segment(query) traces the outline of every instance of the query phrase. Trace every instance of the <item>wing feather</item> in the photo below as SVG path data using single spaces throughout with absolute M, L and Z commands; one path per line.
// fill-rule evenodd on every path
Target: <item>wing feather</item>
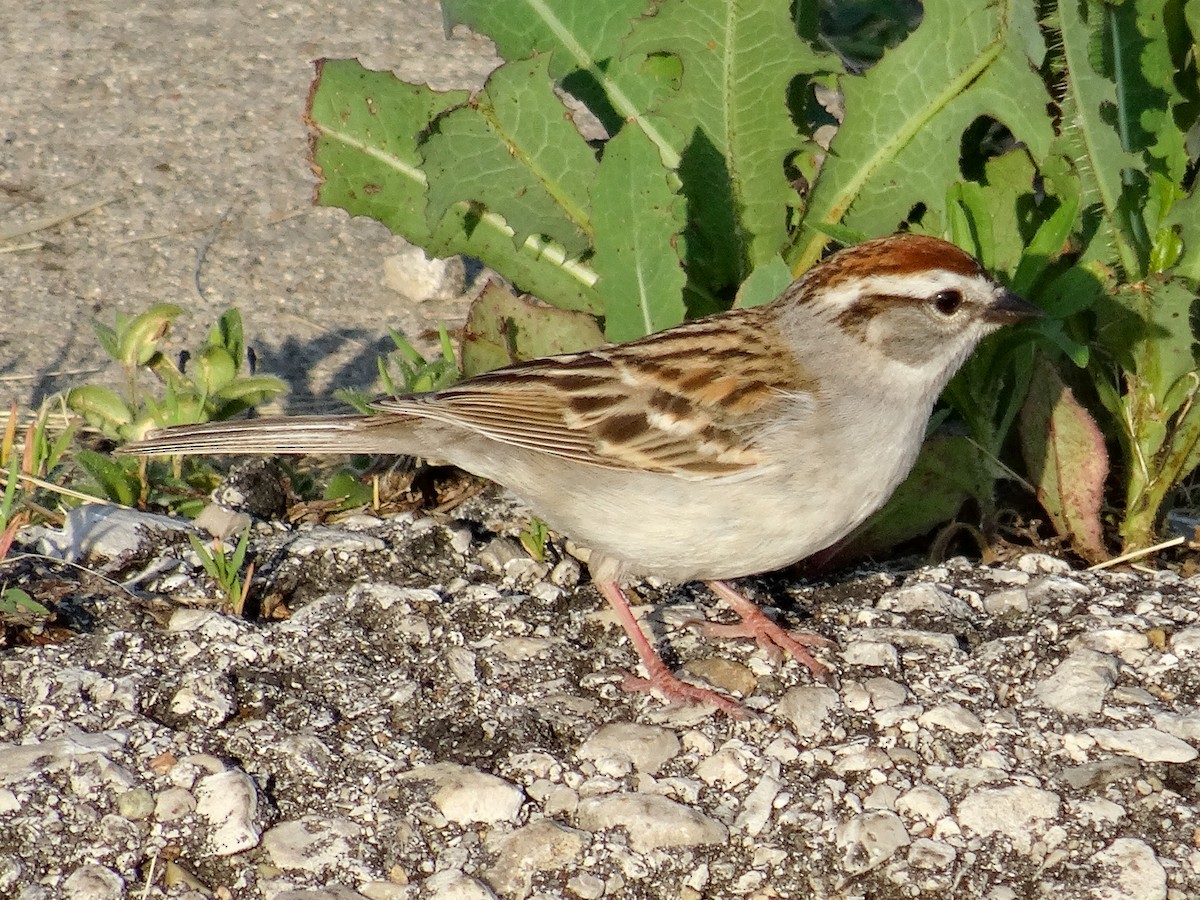
M 372 405 L 382 411 L 419 416 L 463 427 L 503 443 L 607 468 L 661 472 L 695 480 L 744 474 L 766 463 L 754 439 L 771 417 L 771 406 L 813 391 L 816 382 L 794 357 L 784 351 L 767 306 L 692 322 L 631 343 L 576 354 L 540 359 L 486 373 L 436 393 L 380 399 Z

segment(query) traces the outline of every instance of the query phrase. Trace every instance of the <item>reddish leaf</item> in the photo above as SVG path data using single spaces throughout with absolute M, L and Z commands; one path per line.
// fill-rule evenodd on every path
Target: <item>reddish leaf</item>
M 1028 394 L 1020 415 L 1020 437 L 1027 470 L 1041 503 L 1059 534 L 1070 538 L 1074 550 L 1091 563 L 1109 558 L 1104 542 L 1100 513 L 1108 470 L 1108 457 L 1103 436 L 1094 420 L 1061 379 L 1055 369 L 1043 356 L 1039 356 Z

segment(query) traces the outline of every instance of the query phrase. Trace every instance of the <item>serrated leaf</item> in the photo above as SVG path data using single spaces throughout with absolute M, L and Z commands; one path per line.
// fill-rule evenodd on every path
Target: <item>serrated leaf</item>
M 1020 412 L 1020 437 L 1028 478 L 1036 489 L 1038 498 L 1060 536 L 1070 537 L 1074 550 L 1092 563 L 1108 558 L 1100 516 L 1108 470 L 1108 459 L 1104 436 L 1091 416 L 1061 379 L 1052 365 L 1043 357 L 1039 357 L 1025 402 Z
M 979 116 L 991 116 L 1007 126 L 1038 161 L 1048 154 L 1054 131 L 1045 107 L 1051 100 L 1041 79 L 1034 70 L 1045 55 L 1033 4 L 1020 0 L 927 0 L 921 26 L 864 75 L 842 78 L 846 114 L 808 201 L 804 220 L 828 225 L 839 222 L 871 234 L 892 232 L 918 202 L 942 220 L 947 189 L 961 177 L 958 159 L 963 131 Z M 814 230 L 786 256 L 795 274 L 806 270 L 818 259 L 827 239 Z
M 426 216 L 434 228 L 450 206 L 459 201 L 477 204 L 501 216 L 514 231 L 517 245 L 533 235 L 547 235 L 576 257 L 590 249 L 591 226 L 587 189 L 598 167 L 593 152 L 573 125 L 561 100 L 554 94 L 548 74 L 549 58 L 545 55 L 507 63 L 491 73 L 484 88 L 469 104 L 450 110 L 435 121 L 434 130 L 421 149 L 428 181 Z
M 713 286 L 735 283 L 781 250 L 786 239 L 786 209 L 798 201 L 785 176 L 784 160 L 801 146 L 801 138 L 788 115 L 788 93 L 797 75 L 841 69 L 834 57 L 820 55 L 799 39 L 786 2 L 732 3 L 727 0 L 665 0 L 650 17 L 638 22 L 625 40 L 624 54 L 638 58 L 653 58 L 656 53 L 677 57 L 682 71 L 679 89 L 663 96 L 650 116 L 668 133 L 680 135 L 685 142 L 678 171 L 689 206 L 689 271 L 694 266 L 713 270 L 706 281 Z M 725 259 L 724 268 L 713 264 Z
M 316 202 L 374 218 L 435 256 L 468 255 L 506 274 L 514 283 L 561 307 L 601 312 L 600 302 L 590 289 L 595 277 L 587 266 L 567 258 L 562 249 L 533 238 L 514 247 L 514 232 L 501 217 L 469 204 L 457 203 L 432 231 L 424 214 L 426 184 L 419 144 L 434 117 L 469 100 L 467 91 L 436 92 L 427 87 L 404 84 L 391 73 L 366 70 L 356 60 L 319 60 L 306 118 L 312 131 L 311 159 L 321 178 Z
M 605 335 L 611 341 L 629 340 L 682 322 L 686 313 L 682 292 L 686 279 L 675 244 L 685 225 L 683 201 L 672 189 L 656 148 L 638 128 L 625 128 L 606 145 L 592 189 L 593 218 L 596 225 L 595 252 L 592 264 L 598 276 L 597 288 L 605 302 Z
M 766 304 L 777 298 L 792 282 L 790 269 L 780 256 L 776 256 L 757 267 L 742 284 L 739 288 L 734 306 L 738 308 L 746 308 Z
M 1073 160 L 1082 187 L 1084 203 L 1099 210 L 1103 226 L 1087 257 L 1106 261 L 1113 253 L 1131 278 L 1137 278 L 1144 270 L 1130 216 L 1128 201 L 1123 199 L 1126 173 L 1138 167 L 1138 159 L 1124 147 L 1114 121 L 1119 105 L 1117 85 L 1102 69 L 1104 65 L 1093 51 L 1096 46 L 1111 44 L 1105 18 L 1105 5 L 1094 0 L 1074 1 L 1058 5 L 1058 13 L 1066 89 L 1062 101 L 1063 117 L 1061 150 Z
M 492 280 L 487 284 L 473 303 L 468 313 L 460 355 L 464 374 L 470 376 L 528 359 L 589 349 L 604 343 L 604 336 L 594 317 L 583 313 L 554 308 L 525 297 L 516 296 L 506 287 Z
M 492 38 L 504 59 L 518 59 L 534 54 L 551 53 L 550 75 L 598 116 L 611 135 L 627 124 L 640 124 L 663 154 L 664 163 L 673 169 L 677 164 L 683 147 L 675 139 L 659 133 L 642 118 L 666 85 L 658 73 L 640 68 L 619 57 L 619 41 L 630 29 L 632 20 L 652 9 L 652 0 L 555 0 L 554 4 L 536 0 L 498 3 L 493 0 L 443 0 L 443 13 L 448 26 L 462 22 Z

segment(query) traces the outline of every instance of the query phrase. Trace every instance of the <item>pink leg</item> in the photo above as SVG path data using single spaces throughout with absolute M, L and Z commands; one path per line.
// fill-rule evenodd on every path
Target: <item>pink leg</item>
M 744 718 L 746 713 L 734 700 L 716 691 L 687 684 L 672 674 L 642 631 L 621 588 L 615 581 L 596 581 L 596 587 L 613 608 L 649 675 L 647 679 L 639 678 L 631 674 L 626 676 L 624 684 L 625 689 L 648 693 L 654 689 L 671 701 L 708 704 L 715 706 L 733 718 Z
M 741 621 L 738 625 L 725 625 L 702 623 L 701 627 L 705 635 L 723 637 L 751 637 L 774 657 L 778 658 L 782 650 L 812 670 L 813 675 L 824 680 L 829 678 L 829 669 L 812 657 L 805 648 L 817 646 L 832 646 L 832 641 L 815 634 L 785 630 L 774 622 L 754 603 L 723 581 L 707 581 L 707 585 L 738 614 Z

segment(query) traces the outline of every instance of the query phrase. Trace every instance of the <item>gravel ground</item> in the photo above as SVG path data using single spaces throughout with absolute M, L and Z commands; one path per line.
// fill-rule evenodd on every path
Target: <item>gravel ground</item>
M 1074 573 L 1060 560 L 1034 553 L 988 569 L 957 559 L 940 566 L 874 568 L 815 583 L 763 578 L 748 587 L 799 624 L 835 639 L 835 684 L 814 684 L 804 668 L 742 643 L 700 639 L 686 623 L 722 615 L 710 596 L 696 587 L 644 588 L 645 614 L 674 664 L 743 697 L 751 717 L 742 721 L 621 691 L 621 677 L 637 660 L 573 557 L 556 543 L 543 563 L 527 557 L 515 540 L 523 515 L 491 493 L 447 515 L 356 516 L 332 527 L 259 523 L 252 545 L 257 598 L 285 618 L 249 620 L 221 612 L 176 519 L 79 512 L 64 533 L 26 531 L 24 549 L 70 557 L 132 589 L 30 555 L 7 565 L 6 578 L 58 607 L 57 625 L 28 632 L 0 655 L 0 895 L 14 897 L 599 898 L 791 897 L 1185 898 L 1200 894 L 1200 816 L 1196 760 L 1200 734 L 1200 582 L 1172 575 Z
M 63 534 L 27 531 L 0 576 L 55 609 L 53 622 L 6 628 L 0 655 L 0 897 L 614 898 L 789 897 L 1185 898 L 1200 895 L 1200 802 L 1195 761 L 1200 740 L 1200 584 L 1167 573 L 1087 574 L 1037 554 L 988 568 L 957 560 L 935 567 L 888 565 L 809 583 L 775 576 L 748 587 L 793 622 L 834 638 L 835 685 L 814 684 L 803 668 L 732 642 L 700 640 L 686 623 L 722 615 L 705 591 L 684 585 L 643 588 L 647 617 L 673 664 L 742 696 L 754 716 L 740 722 L 700 709 L 670 709 L 619 688 L 635 657 L 573 556 L 555 543 L 546 562 L 530 560 L 514 539 L 524 520 L 494 493 L 440 516 L 356 517 L 335 526 L 256 524 L 255 619 L 224 613 L 177 523 L 80 512 Z M 441 88 L 477 85 L 494 63 L 488 43 L 464 34 L 446 40 L 434 1 L 208 5 L 86 2 L 60 7 L 20 0 L 0 15 L 0 266 L 5 326 L 0 337 L 0 385 L 24 405 L 83 380 L 113 380 L 86 323 L 171 300 L 190 310 L 174 346 L 190 346 L 229 303 L 242 309 L 263 370 L 287 376 L 295 390 L 287 409 L 305 410 L 334 386 L 368 385 L 387 325 L 411 334 L 462 312 L 461 297 L 421 303 L 383 284 L 385 268 L 416 269 L 404 243 L 373 223 L 312 207 L 301 113 L 314 57 L 350 56 Z

